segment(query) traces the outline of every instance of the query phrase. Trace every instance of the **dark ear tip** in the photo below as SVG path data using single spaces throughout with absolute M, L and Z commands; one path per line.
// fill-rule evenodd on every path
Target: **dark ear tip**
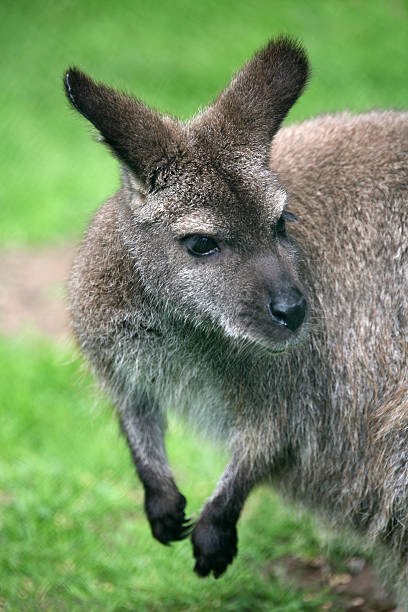
M 66 95 L 67 95 L 69 99 L 71 99 L 71 95 L 70 94 L 72 90 L 71 83 L 71 69 L 67 69 L 69 70 L 66 70 L 63 76 L 63 83 Z
M 266 47 L 266 49 L 275 47 L 282 51 L 299 55 L 303 59 L 307 61 L 307 55 L 303 45 L 300 40 L 295 37 L 288 35 L 281 34 L 275 38 L 271 39 L 270 40 Z
M 81 85 L 87 84 L 85 83 L 89 81 L 89 78 L 81 70 L 74 66 L 67 69 L 64 73 L 63 78 L 63 82 L 66 95 L 69 101 L 74 107 L 78 111 L 87 118 L 88 118 L 78 103 L 77 96 L 79 90 L 80 92 Z
M 68 96 L 70 91 L 71 93 L 74 86 L 86 76 L 81 72 L 78 68 L 74 66 L 75 67 L 70 67 L 64 72 L 63 79 L 64 87 Z
M 278 59 L 282 60 L 292 66 L 297 68 L 299 72 L 303 74 L 305 80 L 307 79 L 310 71 L 310 66 L 308 56 L 302 43 L 296 38 L 286 35 L 281 35 L 275 39 L 271 39 L 264 49 L 262 54 L 267 57 L 270 57 L 272 61 Z

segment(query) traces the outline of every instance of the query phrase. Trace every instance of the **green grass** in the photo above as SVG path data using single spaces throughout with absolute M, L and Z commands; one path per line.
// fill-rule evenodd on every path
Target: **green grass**
M 269 37 L 282 32 L 301 37 L 310 55 L 314 74 L 308 90 L 291 113 L 290 121 L 323 112 L 347 108 L 359 110 L 375 107 L 403 107 L 407 105 L 408 23 L 406 2 L 402 0 L 324 0 L 205 0 L 198 2 L 183 0 L 122 0 L 114 4 L 105 0 L 3 0 L 0 4 L 0 48 L 1 52 L 0 95 L 2 122 L 0 147 L 0 243 L 48 242 L 79 234 L 94 207 L 114 191 L 118 184 L 117 165 L 103 148 L 91 140 L 89 126 L 69 109 L 62 94 L 61 76 L 67 66 L 77 64 L 97 78 L 104 80 L 119 88 L 126 88 L 157 108 L 186 118 L 213 99 L 230 77 Z
M 0 342 L 0 531 L 0 609 L 19 611 L 49 610 L 196 611 L 218 610 L 236 612 L 317 610 L 328 597 L 324 592 L 311 595 L 274 576 L 270 562 L 284 555 L 316 556 L 320 549 L 320 544 L 311 520 L 282 505 L 270 490 L 260 489 L 251 496 L 239 524 L 240 554 L 222 580 L 201 580 L 194 575 L 191 544 L 187 541 L 166 548 L 153 540 L 143 513 L 142 489 L 134 474 L 128 453 L 110 409 L 96 400 L 88 380 L 81 376 L 70 350 L 57 348 L 43 342 L 26 339 Z M 188 498 L 188 513 L 196 514 L 211 491 L 225 465 L 225 457 L 184 431 L 179 423 L 172 421 L 169 439 L 169 456 L 180 487 Z

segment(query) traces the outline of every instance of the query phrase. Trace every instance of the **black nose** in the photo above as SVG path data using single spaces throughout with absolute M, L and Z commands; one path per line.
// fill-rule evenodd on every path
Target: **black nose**
M 304 320 L 306 312 L 306 301 L 302 294 L 297 289 L 293 289 L 292 291 L 283 294 L 279 294 L 271 300 L 268 306 L 272 319 L 281 326 L 286 327 L 292 331 L 296 330 L 300 327 Z

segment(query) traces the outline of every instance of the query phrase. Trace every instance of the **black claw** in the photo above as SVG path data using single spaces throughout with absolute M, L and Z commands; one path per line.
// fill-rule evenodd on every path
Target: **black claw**
M 183 529 L 182 533 L 180 535 L 184 536 L 182 537 L 185 538 L 192 534 L 193 528 L 194 526 L 192 525 Z
M 191 524 L 184 514 L 184 509 L 186 506 L 186 498 L 178 490 L 161 492 L 153 491 L 146 489 L 145 508 L 147 516 L 149 520 L 153 535 L 158 541 L 167 546 L 173 541 L 175 541 L 186 538 Z
M 191 529 L 195 526 L 195 522 L 191 520 L 186 520 L 183 524 L 183 529 Z
M 190 535 L 192 531 L 191 529 L 182 532 L 176 537 L 173 538 L 173 541 L 181 541 L 185 539 L 190 536 Z
M 191 530 L 190 525 L 186 526 L 179 522 L 174 519 L 169 519 L 171 518 L 167 517 L 163 521 L 156 520 L 153 526 L 153 534 L 161 543 L 165 544 L 169 544 L 170 541 L 176 541 L 184 538 L 188 535 Z
M 157 494 L 146 494 L 145 507 L 147 515 L 149 519 L 153 535 L 158 541 L 165 545 L 169 545 L 171 541 L 178 541 L 184 539 L 191 533 L 192 525 L 190 519 L 185 516 L 184 509 L 186 505 L 186 498 L 177 491 L 177 498 Z

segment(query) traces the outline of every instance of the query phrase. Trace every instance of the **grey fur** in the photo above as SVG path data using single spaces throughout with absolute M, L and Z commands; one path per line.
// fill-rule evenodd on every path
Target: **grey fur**
M 70 102 L 96 125 L 122 164 L 122 188 L 97 212 L 76 259 L 70 284 L 73 329 L 80 345 L 116 405 L 121 423 L 146 492 L 146 510 L 154 535 L 164 543 L 187 536 L 193 528 L 184 519 L 184 498 L 178 491 L 166 459 L 163 434 L 167 410 L 178 410 L 194 426 L 228 442 L 232 461 L 191 532 L 198 574 L 219 576 L 236 555 L 236 523 L 246 497 L 256 483 L 269 479 L 286 495 L 319 510 L 338 524 L 350 525 L 390 552 L 393 581 L 400 586 L 401 600 L 407 606 L 408 498 L 408 397 L 407 350 L 408 254 L 406 232 L 408 221 L 408 113 L 389 111 L 325 116 L 280 130 L 274 138 L 268 163 L 270 141 L 307 79 L 307 60 L 300 46 L 282 37 L 261 50 L 211 106 L 186 125 L 155 114 L 136 101 L 97 84 L 77 70 L 67 72 L 66 85 Z M 293 295 L 306 297 L 307 304 L 293 330 L 273 319 L 268 309 L 272 303 L 289 303 Z M 188 252 L 183 236 L 214 235 L 220 251 L 196 258 Z M 285 237 L 281 216 L 286 205 L 300 220 L 288 225 Z

